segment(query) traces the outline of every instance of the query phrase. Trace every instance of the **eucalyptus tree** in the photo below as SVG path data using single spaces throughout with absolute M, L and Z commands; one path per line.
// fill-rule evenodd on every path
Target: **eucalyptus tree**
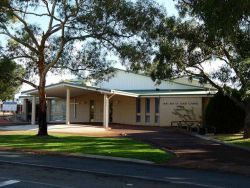
M 0 60 L 0 98 L 2 101 L 10 99 L 13 99 L 15 94 L 16 94 L 20 87 L 21 83 L 17 78 L 23 76 L 24 72 L 23 68 L 19 65 L 14 62 L 15 61 L 9 61 L 11 60 L 5 58 Z
M 235 35 L 239 29 L 243 30 L 248 28 L 250 21 L 250 0 L 208 0 L 210 1 L 204 0 L 178 0 L 177 6 L 179 10 L 180 15 L 183 17 L 187 15 L 197 18 L 204 23 L 204 25 L 210 34 L 211 35 L 216 35 L 222 37 L 229 37 Z
M 165 24 L 159 33 L 159 51 L 156 55 L 155 61 L 151 67 L 151 76 L 155 79 L 169 78 L 175 76 L 187 75 L 191 78 L 198 77 L 202 83 L 207 82 L 229 97 L 244 110 L 246 115 L 244 137 L 247 138 L 250 136 L 250 101 L 249 97 L 250 85 L 250 34 L 248 29 L 250 21 L 250 1 L 222 0 L 221 1 L 213 0 L 208 1 L 202 0 L 181 0 L 176 4 L 179 8 L 181 17 L 177 19 L 173 18 L 166 18 Z M 232 96 L 232 88 L 236 89 L 241 96 L 241 100 Z M 212 72 L 209 70 L 211 66 L 219 67 L 217 71 Z M 210 65 L 206 65 L 209 61 Z
M 55 71 L 65 69 L 75 72 L 82 76 L 87 76 L 96 75 L 101 76 L 109 71 L 110 63 L 107 57 L 112 53 L 119 56 L 123 63 L 131 62 L 144 61 L 149 58 L 147 53 L 151 47 L 151 42 L 149 38 L 155 38 L 155 31 L 160 23 L 163 15 L 160 7 L 151 0 L 138 1 L 126 0 L 55 0 L 12 0 L 7 4 L 3 4 L 0 9 L 1 15 L 11 17 L 11 19 L 0 23 L 0 36 L 6 40 L 1 50 L 1 54 L 24 65 L 26 72 L 25 77 L 19 79 L 22 81 L 29 84 L 38 90 L 39 96 L 39 128 L 38 135 L 47 135 L 46 108 L 45 90 L 46 80 L 46 76 L 49 71 Z M 28 79 L 37 74 L 40 82 L 36 84 Z

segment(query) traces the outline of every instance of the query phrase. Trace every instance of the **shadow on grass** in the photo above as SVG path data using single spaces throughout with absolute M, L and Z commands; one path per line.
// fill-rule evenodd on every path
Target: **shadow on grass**
M 18 149 L 25 149 L 57 152 L 61 152 L 83 154 L 103 155 L 108 156 L 130 158 L 152 161 L 158 163 L 164 163 L 174 156 L 159 149 L 154 148 L 151 146 L 138 141 L 135 141 L 129 138 L 98 138 L 92 137 L 74 136 L 60 135 L 56 135 L 41 137 L 29 135 L 0 135 L 0 147 L 8 147 Z
M 242 138 L 228 138 L 230 139 L 225 139 L 225 141 L 230 141 L 228 142 L 235 141 L 244 141 L 246 139 Z
M 228 143 L 234 144 L 237 145 L 246 147 L 250 148 L 250 139 L 244 139 L 242 134 L 232 135 L 234 134 L 230 134 L 228 135 L 221 135 L 217 136 L 217 139 L 224 141 Z

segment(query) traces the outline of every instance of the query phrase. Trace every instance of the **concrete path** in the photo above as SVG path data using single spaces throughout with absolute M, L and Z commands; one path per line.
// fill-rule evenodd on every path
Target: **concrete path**
M 106 129 L 102 127 L 104 126 L 98 125 L 77 124 L 66 125 L 64 124 L 58 124 L 56 125 L 48 125 L 48 132 L 51 133 L 58 133 L 73 134 L 86 136 L 105 137 L 117 137 L 124 136 L 128 134 L 150 133 L 156 132 L 157 131 L 151 130 L 146 130 L 138 126 L 137 128 L 130 129 L 124 128 L 121 125 L 120 129 L 111 129 L 113 128 Z M 13 125 L 9 126 L 0 126 L 0 131 L 37 131 L 38 129 L 38 125 Z

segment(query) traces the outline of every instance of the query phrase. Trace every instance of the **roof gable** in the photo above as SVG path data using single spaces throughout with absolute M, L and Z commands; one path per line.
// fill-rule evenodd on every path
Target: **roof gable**
M 184 84 L 171 81 L 162 80 L 160 84 L 156 84 L 156 83 L 152 81 L 151 77 L 126 71 L 122 70 L 116 70 L 113 77 L 106 81 L 102 81 L 95 86 L 108 89 L 125 90 L 127 91 L 132 90 L 157 90 L 155 89 L 164 90 L 197 90 L 195 89 L 201 90 L 205 90 L 206 88 L 195 85 L 189 84 Z

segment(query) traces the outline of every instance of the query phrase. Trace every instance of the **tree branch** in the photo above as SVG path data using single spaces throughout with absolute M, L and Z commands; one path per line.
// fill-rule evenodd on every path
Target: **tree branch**
M 55 12 L 53 12 L 55 8 L 53 8 L 55 6 L 57 1 L 54 1 L 54 3 L 52 7 L 52 10 L 53 13 L 51 13 L 49 8 L 47 0 L 42 0 L 42 1 L 45 5 L 46 8 L 48 12 L 47 16 L 52 17 L 53 17 L 53 19 L 59 22 L 63 22 L 62 21 L 54 16 L 54 13 Z
M 39 46 L 38 42 L 35 37 L 34 34 L 29 27 L 25 20 L 23 19 L 18 15 L 13 12 L 13 14 L 19 21 L 23 23 L 24 27 L 24 28 L 27 32 L 36 46 L 38 49 L 39 47 Z
M 62 27 L 62 33 L 60 46 L 58 52 L 57 50 L 57 54 L 54 60 L 46 66 L 43 72 L 44 77 L 50 69 L 52 67 L 57 63 L 61 56 L 61 55 L 63 52 L 65 44 L 66 43 L 64 35 L 65 35 L 64 30 L 64 24 Z
M 64 40 L 67 40 L 64 42 L 68 42 L 74 40 L 82 40 L 82 41 L 87 39 L 88 38 L 93 38 L 95 37 L 91 34 L 87 35 L 86 35 L 74 37 L 68 37 Z
M 39 53 L 37 49 L 36 49 L 30 45 L 24 42 L 13 35 L 6 29 L 4 30 L 7 32 L 0 32 L 0 36 L 1 34 L 4 35 L 5 35 L 9 37 L 17 42 L 21 44 L 25 47 L 29 48 L 30 50 L 38 55 Z
M 27 58 L 32 60 L 33 62 L 34 60 L 34 58 L 28 55 L 22 55 L 18 56 L 12 57 L 7 57 L 12 60 L 17 59 Z
M 57 1 L 54 1 L 52 8 L 52 10 L 50 14 L 52 15 L 50 19 L 49 26 L 48 27 L 48 31 L 50 31 L 52 27 L 54 18 L 54 14 Z
M 16 12 L 19 12 L 24 14 L 31 15 L 39 17 L 45 16 L 49 16 L 49 15 L 45 13 L 41 14 L 36 13 L 32 12 L 25 11 L 18 9 L 17 9 L 13 7 L 12 7 L 7 11 L 12 11 L 12 10 Z
M 239 79 L 244 89 L 246 85 L 246 83 L 244 77 L 242 77 L 241 72 L 237 69 L 238 68 L 234 66 L 232 61 L 233 61 L 228 51 L 224 48 L 223 47 L 223 51 L 225 55 L 228 60 L 228 65 L 232 68 Z
M 207 80 L 212 86 L 220 91 L 223 91 L 223 88 L 217 84 L 206 75 L 203 70 L 201 70 L 198 66 L 197 69 L 199 69 L 201 73 L 202 74 L 196 73 L 195 73 L 189 70 L 186 70 L 184 71 L 191 75 L 205 78 L 205 80 Z
M 66 66 L 53 66 L 53 68 L 58 69 L 67 69 L 73 72 L 81 71 L 85 71 L 89 69 L 86 67 L 84 68 L 74 69 L 70 67 Z
M 27 80 L 20 77 L 16 77 L 16 79 L 17 79 L 23 83 L 25 83 L 35 88 L 36 89 L 38 89 L 38 86 L 35 84 Z

